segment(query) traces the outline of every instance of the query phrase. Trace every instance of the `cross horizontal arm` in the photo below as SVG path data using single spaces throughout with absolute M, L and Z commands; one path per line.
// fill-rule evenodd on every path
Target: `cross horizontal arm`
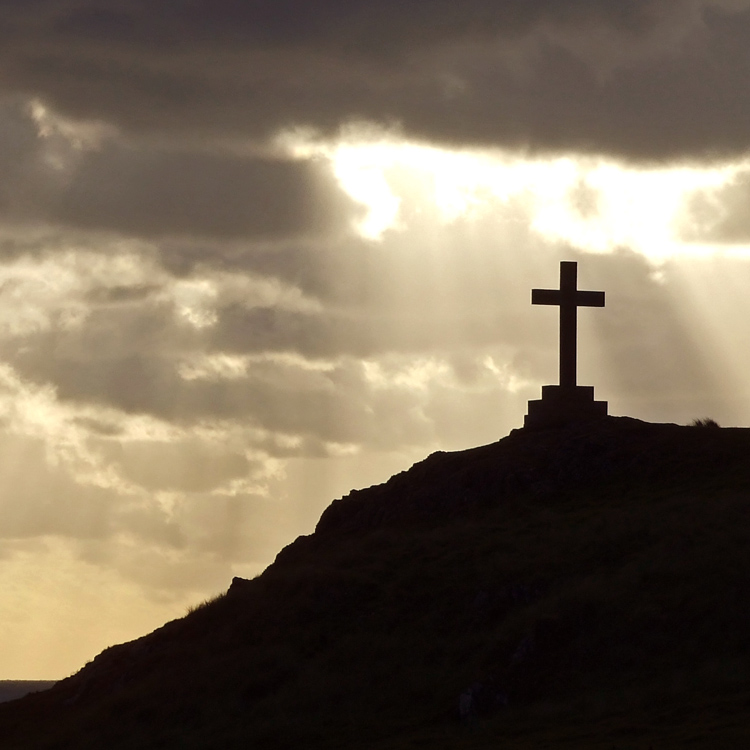
M 532 304 L 545 305 L 561 305 L 561 293 L 559 290 L 539 289 L 532 289 Z
M 601 307 L 605 307 L 605 293 L 598 291 L 576 291 L 576 305 L 580 306 Z

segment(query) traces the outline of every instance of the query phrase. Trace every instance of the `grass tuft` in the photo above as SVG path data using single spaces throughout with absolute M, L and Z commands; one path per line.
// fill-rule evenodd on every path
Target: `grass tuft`
M 712 428 L 718 428 L 721 426 L 715 420 L 705 417 L 707 418 L 697 418 L 692 421 L 690 425 L 691 427 Z

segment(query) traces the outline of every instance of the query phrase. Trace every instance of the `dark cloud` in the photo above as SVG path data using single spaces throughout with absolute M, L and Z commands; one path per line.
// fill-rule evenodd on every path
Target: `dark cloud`
M 51 0 L 36 3 L 33 17 L 17 3 L 6 3 L 6 26 L 65 46 L 69 42 L 112 45 L 141 46 L 144 50 L 154 45 L 218 48 L 223 47 L 300 48 L 321 53 L 348 51 L 352 56 L 381 55 L 414 48 L 433 46 L 463 38 L 489 38 L 519 34 L 540 23 L 565 24 L 601 24 L 634 33 L 650 26 L 669 4 L 661 0 L 628 0 L 615 4 L 602 0 L 506 0 L 499 2 L 468 0 L 459 6 L 446 0 L 423 0 L 419 3 L 404 4 L 396 0 L 383 0 L 377 4 L 359 0 L 325 0 L 312 6 L 299 0 L 278 0 L 274 3 L 237 0 L 194 0 L 189 3 L 168 0 L 156 6 L 143 1 L 117 4 L 95 0 L 67 3 Z
M 340 189 L 326 164 L 322 161 L 234 155 L 186 148 L 126 144 L 111 139 L 82 147 L 70 136 L 35 122 L 30 108 L 16 101 L 0 102 L 0 216 L 7 221 L 59 225 L 78 230 L 104 230 L 122 235 L 152 238 L 177 237 L 208 237 L 226 239 L 276 240 L 297 237 L 327 237 L 345 233 L 361 211 Z
M 737 244 L 746 244 L 750 239 L 750 213 L 747 208 L 750 204 L 750 171 L 743 170 L 738 173 L 726 184 L 717 189 L 698 191 L 689 199 L 680 223 L 679 229 L 682 239 L 688 242 L 695 242 Z
M 36 131 L 29 118 L 27 109 L 22 101 L 15 100 L 5 101 L 5 106 L 0 106 L 0 162 L 0 211 L 6 211 L 13 205 L 16 195 L 25 178 L 25 171 L 38 154 L 38 140 Z
M 15 2 L 3 8 L 9 41 L 0 57 L 5 72 L 0 81 L 7 91 L 35 95 L 74 116 L 110 121 L 131 130 L 263 138 L 290 126 L 311 126 L 328 132 L 355 118 L 399 126 L 407 135 L 450 143 L 478 143 L 543 150 L 601 152 L 642 159 L 720 157 L 745 152 L 750 142 L 744 123 L 750 113 L 750 99 L 745 82 L 750 59 L 750 10 L 744 4 L 707 0 L 633 0 L 615 3 L 608 0 L 474 0 L 458 4 L 441 0 L 417 2 L 275 2 L 109 3 L 48 1 L 40 4 L 35 16 Z
M 162 290 L 161 286 L 154 284 L 138 284 L 134 285 L 120 285 L 109 287 L 98 287 L 91 289 L 87 296 L 88 300 L 92 305 L 97 306 L 111 304 L 127 304 L 141 302 L 150 298 Z
M 330 172 L 314 162 L 248 158 L 201 153 L 111 148 L 87 154 L 49 206 L 50 218 L 80 228 L 106 229 L 137 236 L 161 236 L 178 235 L 258 239 L 329 234 L 344 230 L 355 214 L 354 206 L 335 184 Z

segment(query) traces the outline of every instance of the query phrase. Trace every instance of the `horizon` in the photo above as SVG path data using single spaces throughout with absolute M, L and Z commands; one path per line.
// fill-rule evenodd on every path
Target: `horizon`
M 744 73 L 750 60 L 750 0 L 642 0 L 630 4 L 469 0 L 456 16 L 443 4 L 319 3 L 311 14 L 293 0 L 266 7 L 198 0 L 181 10 L 83 0 L 43 0 L 30 9 L 16 2 L 3 9 L 3 79 L 0 83 L 0 432 L 4 481 L 0 498 L 0 680 L 60 680 L 107 647 L 139 637 L 227 588 L 233 576 L 257 576 L 296 536 L 309 533 L 332 499 L 385 480 L 430 454 L 488 444 L 522 426 L 528 403 L 558 379 L 557 314 L 531 305 L 531 288 L 557 288 L 560 261 L 577 261 L 579 288 L 605 291 L 606 308 L 578 312 L 578 383 L 593 386 L 612 414 L 682 424 L 709 417 L 724 427 L 750 426 L 750 135 L 743 127 L 750 105 Z

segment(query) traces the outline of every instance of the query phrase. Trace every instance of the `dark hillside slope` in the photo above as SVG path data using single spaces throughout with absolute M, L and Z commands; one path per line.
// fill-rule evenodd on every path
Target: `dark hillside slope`
M 624 418 L 608 418 L 598 423 L 542 432 L 518 431 L 492 445 L 452 454 L 437 453 L 386 483 L 335 501 L 324 513 L 314 534 L 296 540 L 257 580 L 235 580 L 226 595 L 137 641 L 108 649 L 75 675 L 45 692 L 0 706 L 0 745 L 4 750 L 156 748 L 499 748 L 739 748 L 750 743 L 750 430 L 650 424 Z

